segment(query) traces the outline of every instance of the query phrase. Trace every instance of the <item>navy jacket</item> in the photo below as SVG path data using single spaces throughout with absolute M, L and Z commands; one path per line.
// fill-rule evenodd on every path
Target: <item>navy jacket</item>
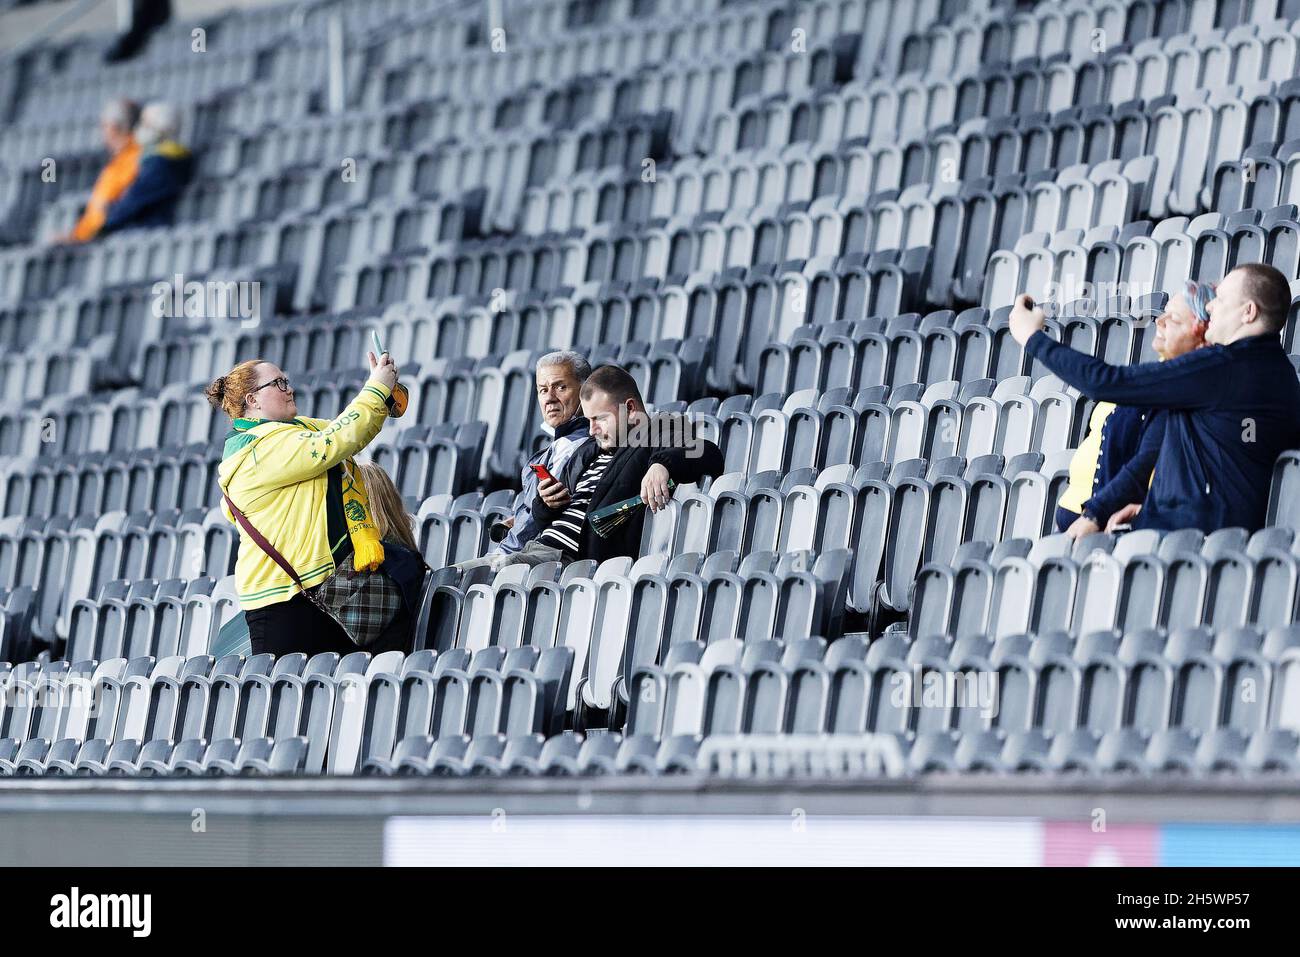
M 1163 412 L 1119 404 L 1105 419 L 1092 494 L 1083 507 L 1104 525 L 1111 515 L 1128 504 L 1144 502 L 1165 430 Z
M 104 224 L 99 233 L 106 234 L 123 228 L 168 225 L 173 221 L 176 200 L 189 181 L 193 169 L 192 155 L 182 146 L 171 141 L 164 141 L 142 156 L 136 177 L 120 198 L 108 207 Z
M 1273 468 L 1280 452 L 1300 446 L 1300 382 L 1277 335 L 1249 337 L 1225 346 L 1208 346 L 1167 361 L 1116 367 L 1062 345 L 1040 331 L 1030 338 L 1024 350 L 1064 381 L 1094 399 L 1166 410 L 1163 437 L 1149 494 L 1134 526 L 1161 529 L 1196 528 L 1206 532 L 1237 525 L 1252 532 L 1264 526 Z

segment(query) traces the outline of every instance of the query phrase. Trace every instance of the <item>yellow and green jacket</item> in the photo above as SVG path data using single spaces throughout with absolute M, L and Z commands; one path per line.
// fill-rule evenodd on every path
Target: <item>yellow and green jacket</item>
M 327 517 L 328 472 L 366 447 L 380 431 L 386 417 L 390 390 L 379 381 L 370 380 L 335 420 L 299 417 L 289 422 L 237 418 L 226 439 L 218 474 L 219 485 L 259 532 L 282 554 L 308 588 L 325 580 L 334 569 L 333 552 L 342 542 L 330 542 Z M 299 590 L 290 577 L 242 531 L 235 571 L 237 596 L 243 610 L 251 610 L 288 600 Z M 223 499 L 222 509 L 228 520 L 235 522 Z

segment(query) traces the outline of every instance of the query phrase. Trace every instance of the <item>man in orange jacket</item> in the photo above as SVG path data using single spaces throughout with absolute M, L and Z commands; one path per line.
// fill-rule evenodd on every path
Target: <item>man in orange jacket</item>
M 137 175 L 142 150 L 132 133 L 140 114 L 139 106 L 128 99 L 107 102 L 100 118 L 101 135 L 111 157 L 97 178 L 85 210 L 75 227 L 67 234 L 59 238 L 59 242 L 86 242 L 98 235 L 105 221 L 108 206 L 122 197 Z

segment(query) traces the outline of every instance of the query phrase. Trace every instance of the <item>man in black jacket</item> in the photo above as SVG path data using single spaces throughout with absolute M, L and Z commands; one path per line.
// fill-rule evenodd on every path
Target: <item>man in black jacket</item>
M 689 422 L 681 417 L 655 419 L 647 414 L 637 383 L 627 371 L 611 364 L 595 368 L 581 389 L 582 407 L 594 442 L 586 443 L 571 457 L 561 477 L 540 483 L 533 507 L 534 520 L 542 530 L 533 543 L 534 551 L 555 550 L 564 560 L 593 559 L 600 561 L 619 556 L 639 557 L 646 510 L 638 509 L 605 539 L 595 533 L 588 516 L 603 507 L 638 495 L 652 512 L 666 507 L 672 494 L 669 483 L 684 484 L 721 474 L 725 462 L 716 444 L 692 436 Z M 662 433 L 671 430 L 681 434 L 668 437 Z

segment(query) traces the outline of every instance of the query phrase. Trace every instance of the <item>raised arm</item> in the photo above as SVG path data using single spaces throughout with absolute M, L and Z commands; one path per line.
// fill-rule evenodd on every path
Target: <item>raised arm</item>
M 282 487 L 322 475 L 331 468 L 365 448 L 380 430 L 388 414 L 388 400 L 398 379 L 398 370 L 386 352 L 380 358 L 369 352 L 370 378 L 343 411 L 333 420 L 301 418 L 260 434 L 251 453 L 252 464 L 257 473 L 256 484 L 264 488 Z
M 1217 397 L 1212 378 L 1226 363 L 1218 349 L 1200 349 L 1170 361 L 1120 366 L 1111 365 L 1059 343 L 1040 331 L 1029 339 L 1024 350 L 1064 381 L 1095 400 L 1162 409 L 1197 409 L 1213 405 Z
M 1227 359 L 1219 348 L 1198 349 L 1166 362 L 1114 366 L 1054 341 L 1044 332 L 1045 320 L 1042 310 L 1034 306 L 1031 297 L 1025 295 L 1018 298 L 1009 319 L 1011 333 L 1029 355 L 1040 362 L 1065 382 L 1096 400 L 1161 409 L 1192 409 L 1210 407 L 1217 399 L 1213 376 L 1226 365 Z
M 331 468 L 365 448 L 380 431 L 387 415 L 387 399 L 391 391 L 381 380 L 372 378 L 333 421 L 299 419 L 305 428 L 293 427 L 293 423 L 286 423 L 286 427 L 274 429 L 259 438 L 254 452 L 256 464 L 272 463 L 265 484 L 272 487 L 291 485 L 323 474 Z

